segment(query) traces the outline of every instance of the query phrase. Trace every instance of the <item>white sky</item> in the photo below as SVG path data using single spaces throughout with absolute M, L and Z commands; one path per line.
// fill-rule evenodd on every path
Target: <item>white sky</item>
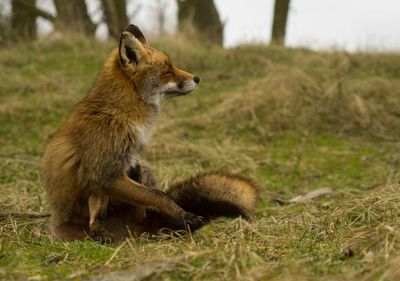
M 336 47 L 351 50 L 400 50 L 400 0 L 291 0 L 286 38 L 288 46 L 306 46 L 316 49 Z M 274 0 L 216 0 L 222 19 L 226 21 L 225 37 L 225 46 L 232 46 L 240 42 L 268 42 L 271 34 L 272 19 Z
M 351 51 L 359 50 L 376 51 L 400 51 L 400 0 L 291 0 L 286 40 L 288 46 L 294 47 L 299 46 L 317 49 L 325 49 L 329 48 L 344 49 Z M 243 43 L 268 43 L 270 39 L 274 0 L 215 0 L 218 9 L 222 20 L 225 24 L 224 37 L 224 46 L 231 47 Z M 175 0 L 126 0 L 129 4 L 127 13 L 131 13 L 139 3 L 141 8 L 133 21 L 150 34 L 155 28 L 156 3 L 165 1 L 167 5 L 166 12 L 168 20 L 168 29 L 173 30 L 176 25 L 176 13 L 177 9 Z M 86 0 L 89 5 L 89 10 L 96 21 L 100 20 L 98 0 Z M 51 0 L 38 0 L 38 4 L 50 11 L 55 11 Z M 44 20 L 40 20 L 41 31 L 47 31 L 51 28 Z M 106 28 L 102 24 L 97 33 L 104 36 Z

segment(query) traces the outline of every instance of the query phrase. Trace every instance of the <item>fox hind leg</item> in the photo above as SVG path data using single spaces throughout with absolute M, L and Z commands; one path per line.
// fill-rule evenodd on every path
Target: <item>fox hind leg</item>
M 87 237 L 88 237 L 87 232 L 87 228 L 83 225 L 67 222 L 62 224 L 55 227 L 50 226 L 51 232 L 55 238 L 65 241 L 82 240 Z

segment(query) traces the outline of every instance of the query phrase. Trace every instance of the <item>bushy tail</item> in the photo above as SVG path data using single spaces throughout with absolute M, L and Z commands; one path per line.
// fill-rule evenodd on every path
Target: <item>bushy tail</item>
M 166 193 L 184 210 L 203 217 L 206 222 L 214 218 L 221 217 L 237 217 L 241 216 L 246 219 L 250 219 L 254 211 L 258 198 L 258 189 L 252 180 L 238 175 L 226 173 L 215 172 L 211 172 L 197 175 L 189 179 L 170 186 Z

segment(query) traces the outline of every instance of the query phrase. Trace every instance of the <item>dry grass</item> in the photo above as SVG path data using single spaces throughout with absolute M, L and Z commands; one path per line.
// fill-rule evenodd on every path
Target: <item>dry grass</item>
M 228 99 L 222 102 L 211 114 L 210 118 L 220 118 L 227 115 L 232 116 L 234 120 L 250 120 L 263 129 L 265 133 L 270 134 L 290 130 L 327 132 L 342 134 L 364 134 L 377 137 L 388 138 L 394 138 L 398 137 L 399 122 L 397 105 L 400 101 L 400 84 L 381 77 L 373 77 L 361 80 L 357 79 L 339 80 L 324 84 L 320 83 L 300 69 L 291 67 L 278 65 L 267 68 L 265 77 L 251 81 L 249 85 L 245 86 L 230 94 Z
M 0 279 L 18 280 L 87 279 L 97 280 L 134 278 L 144 280 L 399 280 L 400 242 L 399 241 L 400 210 L 399 181 L 400 156 L 398 139 L 400 95 L 400 56 L 332 53 L 314 53 L 303 50 L 272 49 L 260 46 L 248 46 L 226 51 L 212 46 L 202 46 L 198 43 L 190 44 L 180 37 L 174 42 L 167 38 L 157 43 L 183 68 L 194 70 L 202 76 L 202 83 L 198 93 L 166 103 L 150 148 L 147 152 L 147 158 L 157 173 L 161 188 L 201 171 L 219 169 L 245 174 L 256 179 L 263 188 L 262 199 L 255 219 L 250 223 L 240 220 L 220 220 L 187 237 L 134 237 L 118 245 L 101 245 L 93 241 L 62 243 L 48 236 L 45 218 L 31 219 L 11 217 L 0 218 Z M 0 51 L 0 210 L 28 210 L 41 211 L 47 208 L 40 182 L 39 162 L 45 142 L 89 88 L 99 67 L 109 51 L 109 46 L 75 38 L 69 41 L 49 41 Z M 330 196 L 304 204 L 276 204 L 319 187 L 329 187 L 334 191 Z
M 50 277 L 62 267 L 66 277 L 76 278 L 90 274 L 98 275 L 102 277 L 121 271 L 124 277 L 142 273 L 138 271 L 148 267 L 153 281 L 162 278 L 201 280 L 226 280 L 230 279 L 243 280 L 298 280 L 299 276 L 306 280 L 397 280 L 399 272 L 397 268 L 400 243 L 400 233 L 398 227 L 400 220 L 400 190 L 398 184 L 379 187 L 363 195 L 345 199 L 339 199 L 344 196 L 338 192 L 328 199 L 305 205 L 273 206 L 260 210 L 253 222 L 249 223 L 240 219 L 227 222 L 216 223 L 211 227 L 207 227 L 194 236 L 182 238 L 160 237 L 151 238 L 145 237 L 131 239 L 120 245 L 99 245 L 92 241 L 68 243 L 64 244 L 52 241 L 45 232 L 41 219 L 33 220 L 29 222 L 9 218 L 2 222 L 1 234 L 3 241 L 1 250 L 6 253 L 12 251 L 25 260 L 31 260 L 28 264 L 18 263 L 13 269 L 8 266 L 4 276 L 24 279 L 27 273 L 31 276 L 46 274 Z M 35 252 L 20 252 L 29 245 Z M 103 280 L 96 277 L 92 280 Z M 12 257 L 2 258 L 7 260 Z

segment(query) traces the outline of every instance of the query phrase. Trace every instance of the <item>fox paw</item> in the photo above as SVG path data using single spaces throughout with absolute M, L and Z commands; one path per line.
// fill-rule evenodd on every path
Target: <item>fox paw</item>
M 186 212 L 183 218 L 184 220 L 185 229 L 186 228 L 190 228 L 188 229 L 194 230 L 204 225 L 203 217 L 199 216 L 189 212 Z
M 90 228 L 90 236 L 93 240 L 98 241 L 102 243 L 112 243 L 114 240 L 113 234 L 107 230 L 107 229 L 100 225 L 92 225 Z

